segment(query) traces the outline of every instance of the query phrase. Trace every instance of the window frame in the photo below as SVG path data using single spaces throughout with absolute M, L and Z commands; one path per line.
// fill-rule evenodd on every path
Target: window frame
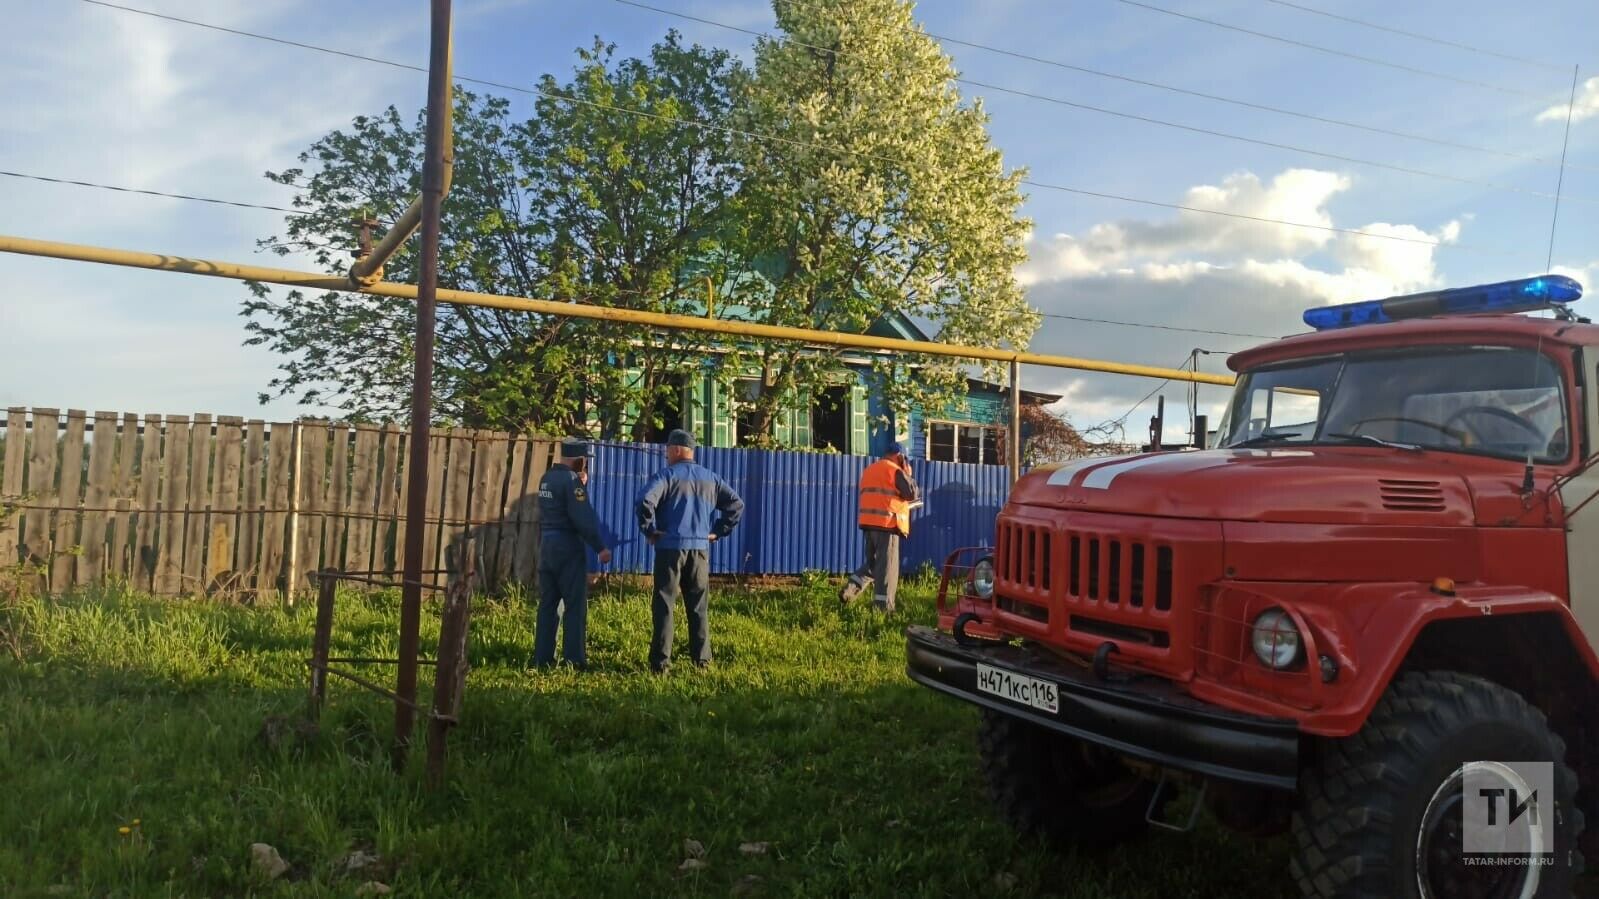
M 955 464 L 1008 465 L 1003 449 L 1005 445 L 1004 439 L 1008 428 L 1002 425 L 938 418 L 923 419 L 923 433 L 925 440 L 925 457 L 928 461 L 949 462 Z M 933 429 L 940 426 L 953 428 L 951 448 L 952 457 L 948 459 L 934 458 Z M 978 462 L 964 462 L 960 460 L 962 429 L 975 429 L 980 432 L 977 438 Z M 985 438 L 989 433 L 993 434 L 993 459 L 986 451 L 991 443 Z

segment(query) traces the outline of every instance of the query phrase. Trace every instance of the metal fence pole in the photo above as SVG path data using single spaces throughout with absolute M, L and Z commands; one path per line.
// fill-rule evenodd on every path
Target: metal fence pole
M 1018 480 L 1021 472 L 1022 456 L 1022 434 L 1020 404 L 1020 363 L 1013 359 L 1010 364 L 1008 450 L 1008 462 L 1012 483 Z
M 427 478 L 440 236 L 440 217 L 447 160 L 446 137 L 452 100 L 452 86 L 450 78 L 451 0 L 432 0 L 430 63 L 425 148 L 422 185 L 423 200 L 410 444 L 400 632 L 399 637 L 393 761 L 396 770 L 404 768 L 413 733 L 421 604 L 422 556 L 428 486 Z

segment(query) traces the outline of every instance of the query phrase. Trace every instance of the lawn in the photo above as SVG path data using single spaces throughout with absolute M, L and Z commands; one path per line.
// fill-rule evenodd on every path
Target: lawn
M 702 672 L 682 663 L 665 679 L 646 673 L 649 608 L 644 593 L 622 588 L 600 591 L 591 610 L 591 672 L 529 673 L 522 668 L 530 647 L 531 609 L 520 600 L 483 601 L 473 617 L 470 676 L 447 787 L 429 793 L 418 768 L 398 777 L 386 762 L 391 705 L 335 679 L 319 736 L 271 748 L 258 738 L 264 718 L 302 714 L 313 612 L 157 599 L 112 589 L 18 603 L 3 611 L 0 660 L 0 883 L 6 896 L 353 896 L 364 881 L 380 880 L 402 896 L 846 896 L 1053 895 L 1081 897 L 1278 896 L 1289 892 L 1284 842 L 1255 843 L 1207 826 L 1190 835 L 1158 834 L 1102 858 L 1065 856 L 1013 835 L 989 810 L 974 755 L 975 711 L 907 681 L 901 627 L 932 618 L 932 584 L 915 583 L 887 622 L 860 606 L 841 611 L 827 585 L 719 590 L 713 598 L 714 669 Z M 396 595 L 340 594 L 334 654 L 393 655 L 399 615 Z M 292 867 L 270 882 L 251 868 L 250 845 L 270 843 Z M 380 859 L 361 873 L 345 873 L 339 863 L 357 849 Z M 703 868 L 684 871 L 685 839 L 704 845 Z M 436 635 L 437 608 L 425 615 L 424 646 Z M 740 843 L 769 843 L 765 854 L 743 854 Z

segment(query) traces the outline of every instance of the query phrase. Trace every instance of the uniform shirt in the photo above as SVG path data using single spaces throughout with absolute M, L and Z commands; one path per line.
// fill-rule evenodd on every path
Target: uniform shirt
M 597 552 L 604 548 L 600 535 L 598 517 L 576 472 L 564 464 L 554 464 L 543 476 L 539 485 L 538 496 L 541 530 L 545 535 L 558 534 L 574 535 Z
M 636 505 L 640 527 L 646 538 L 658 534 L 657 549 L 702 550 L 710 548 L 709 536 L 715 534 L 719 539 L 728 535 L 738 523 L 743 510 L 743 501 L 724 480 L 715 473 L 692 461 L 680 461 L 663 469 L 653 476 L 639 494 Z

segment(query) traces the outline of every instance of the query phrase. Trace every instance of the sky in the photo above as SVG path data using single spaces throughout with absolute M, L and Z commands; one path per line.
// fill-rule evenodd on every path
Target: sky
M 1309 306 L 1519 277 L 1552 268 L 1588 283 L 1599 279 L 1599 5 L 1583 0 L 1506 4 L 1492 0 L 1136 0 L 925 0 L 915 16 L 956 62 L 962 95 L 983 102 L 1007 165 L 1028 171 L 1029 261 L 1017 272 L 1032 305 L 1048 317 L 1031 350 L 1167 366 L 1185 365 L 1196 348 L 1201 370 L 1224 371 L 1227 353 L 1304 329 L 1299 315 Z M 392 104 L 409 113 L 424 104 L 425 75 L 127 13 L 83 0 L 10 1 L 0 43 L 0 170 L 282 206 L 293 190 L 264 180 L 322 134 Z M 278 418 L 330 412 L 285 398 L 257 403 L 279 360 L 264 348 L 244 346 L 240 283 L 0 254 L 0 404 Z M 282 229 L 281 214 L 0 177 L 0 233 L 269 265 L 310 265 L 262 254 L 255 242 Z M 750 56 L 751 35 L 608 0 L 455 0 L 457 74 L 517 84 L 571 73 L 575 50 L 599 36 L 636 56 L 674 27 L 693 41 Z M 427 63 L 427 5 L 337 0 L 125 0 L 124 5 L 418 65 Z M 1065 396 L 1059 408 L 1079 427 L 1124 419 L 1129 437 L 1141 437 L 1158 394 L 1186 430 L 1188 387 L 1143 379 L 1028 368 L 1023 386 Z M 771 6 L 758 0 L 649 0 L 652 5 L 755 31 L 772 29 Z M 1398 240 L 1262 223 L 1062 191 L 1058 187 L 1377 234 Z M 1564 172 L 1559 165 L 1575 64 L 1580 78 Z M 1428 40 L 1314 14 L 1296 4 L 1432 38 Z M 1216 415 L 1226 391 L 1202 387 L 1198 410 Z M 1188 93 L 1082 72 L 1082 68 L 1179 89 Z M 1556 182 L 1563 196 L 1550 256 Z M 1582 300 L 1578 313 L 1599 315 L 1599 299 Z M 1139 323 L 1139 327 L 1083 322 L 1080 317 Z

